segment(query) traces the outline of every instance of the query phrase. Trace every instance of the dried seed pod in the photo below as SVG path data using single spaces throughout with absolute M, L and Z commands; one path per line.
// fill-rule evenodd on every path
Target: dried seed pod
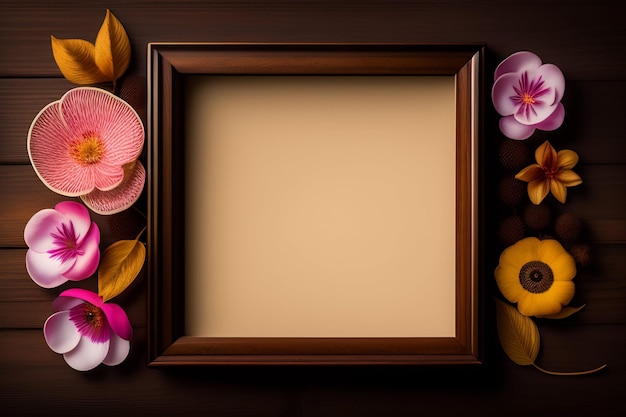
M 557 236 L 561 239 L 564 244 L 568 245 L 574 242 L 579 239 L 582 229 L 582 221 L 576 216 L 570 213 L 565 213 L 556 218 L 555 224 L 555 232 Z
M 528 145 L 523 141 L 506 139 L 508 140 L 503 141 L 499 149 L 499 160 L 502 166 L 507 169 L 513 171 L 518 171 L 525 167 L 529 163 L 531 155 Z
M 507 245 L 511 245 L 525 237 L 525 226 L 523 220 L 520 216 L 510 216 L 503 220 L 499 227 L 498 231 L 498 235 L 501 241 Z
M 508 205 L 516 205 L 520 203 L 526 194 L 526 183 L 518 180 L 512 175 L 508 175 L 501 179 L 498 190 L 498 195 L 500 200 L 504 203 Z
M 551 219 L 551 211 L 546 205 L 542 204 L 538 205 L 530 204 L 524 209 L 523 216 L 524 221 L 528 227 L 536 231 L 541 231 L 545 229 L 550 225 Z

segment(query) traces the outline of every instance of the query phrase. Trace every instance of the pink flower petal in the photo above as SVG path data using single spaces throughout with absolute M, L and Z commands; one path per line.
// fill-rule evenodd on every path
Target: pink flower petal
M 535 125 L 535 127 L 541 130 L 546 131 L 550 131 L 555 130 L 561 126 L 564 120 L 564 106 L 559 102 L 554 112 L 547 118 L 542 122 Z
M 514 116 L 509 116 L 505 117 L 502 117 L 499 122 L 499 126 L 502 133 L 506 136 L 511 139 L 520 140 L 524 140 L 529 138 L 535 131 L 535 127 L 533 126 L 522 124 L 517 121 Z
M 53 302 L 53 307 L 55 311 L 61 311 L 70 310 L 75 307 L 85 302 L 85 300 L 79 298 L 64 296 L 58 296 Z
M 96 272 L 100 258 L 99 244 L 100 238 L 100 233 L 97 224 L 93 223 L 89 232 L 82 240 L 80 248 L 82 252 L 82 255 L 76 257 L 74 265 L 62 274 L 69 280 L 76 281 L 90 277 Z
M 105 303 L 100 307 L 106 316 L 110 326 L 113 332 L 123 339 L 128 340 L 132 337 L 132 328 L 130 322 L 126 313 L 119 305 L 111 303 Z
M 121 338 L 115 334 L 111 334 L 109 350 L 107 355 L 103 361 L 104 365 L 113 366 L 118 365 L 124 361 L 128 355 L 130 350 L 130 342 Z
M 517 112 L 513 115 L 518 122 L 523 124 L 536 126 L 538 124 L 544 121 L 552 115 L 556 109 L 558 105 L 548 105 L 545 103 L 537 103 L 532 106 L 533 111 L 528 112 L 524 111 Z
M 57 308 L 56 302 L 59 298 L 64 297 L 69 297 L 79 299 L 90 303 L 96 306 L 101 308 L 103 304 L 102 298 L 97 294 L 91 291 L 85 289 L 77 288 L 72 288 L 61 292 L 61 293 L 55 302 L 55 308 Z
M 26 268 L 29 275 L 35 283 L 44 288 L 53 288 L 67 282 L 67 278 L 62 275 L 68 268 L 72 266 L 74 262 L 70 261 L 63 263 L 57 258 L 51 258 L 48 253 L 39 253 L 31 249 L 27 251 L 26 258 Z
M 565 80 L 564 76 L 562 72 L 556 65 L 552 64 L 545 64 L 539 67 L 535 73 L 536 76 L 541 76 L 545 83 L 553 88 L 555 93 L 555 96 L 552 102 L 547 104 L 554 104 L 560 101 L 564 95 L 565 87 Z
M 542 65 L 542 60 L 534 53 L 526 51 L 521 51 L 513 54 L 508 57 L 499 64 L 495 71 L 494 80 L 496 80 L 504 74 L 515 72 L 527 71 L 535 69 Z
M 102 343 L 94 343 L 87 337 L 81 337 L 77 346 L 72 350 L 64 354 L 64 358 L 68 365 L 74 369 L 80 371 L 85 371 L 93 369 L 99 365 L 106 358 L 109 348 L 109 341 Z
M 85 206 L 79 203 L 72 201 L 64 201 L 55 205 L 55 210 L 62 214 L 72 221 L 74 228 L 76 234 L 82 238 L 87 235 L 91 227 L 92 223 L 89 213 Z M 98 241 L 99 239 L 99 233 L 98 235 Z M 78 243 L 82 241 L 80 239 Z
M 52 235 L 56 230 L 57 226 L 61 224 L 66 218 L 63 214 L 53 209 L 43 209 L 33 215 L 26 225 L 24 231 L 24 238 L 25 242 L 30 249 L 41 253 L 45 252 L 53 247 L 54 238 Z
M 27 144 L 30 159 L 36 173 L 46 186 L 57 193 L 68 196 L 78 196 L 87 194 L 97 188 L 104 190 L 115 189 L 123 179 L 122 166 L 137 159 L 141 153 L 144 141 L 144 129 L 140 118 L 131 106 L 111 93 L 101 89 L 92 87 L 78 87 L 67 92 L 60 100 L 49 104 L 34 119 L 29 130 Z M 85 161 L 81 153 L 86 140 L 94 140 L 97 155 L 96 159 Z
M 108 191 L 115 189 L 124 181 L 124 168 L 120 165 L 111 165 L 103 161 L 102 163 L 94 167 L 94 178 L 95 190 Z
M 133 170 L 127 170 L 127 178 L 116 188 L 110 191 L 105 191 L 95 190 L 88 194 L 81 196 L 81 200 L 92 210 L 96 213 L 104 215 L 108 215 L 118 213 L 127 209 L 133 205 L 141 195 L 144 187 L 146 174 L 145 169 L 139 160 L 135 162 Z
M 67 151 L 68 144 L 71 139 L 71 135 L 60 114 L 60 101 L 55 101 L 44 107 L 34 119 L 29 129 L 27 140 L 27 149 L 31 163 L 37 175 L 46 186 L 57 193 L 70 196 L 84 194 L 86 191 L 67 190 L 67 185 L 72 183 L 72 173 L 65 168 L 74 162 Z
M 92 87 L 79 87 L 68 91 L 61 99 L 61 113 L 70 131 L 79 137 L 85 134 L 85 128 L 97 134 L 103 142 L 106 150 L 103 162 L 112 165 L 120 166 L 133 161 L 138 158 L 142 151 L 144 140 L 144 129 L 140 118 L 131 106 L 120 98 L 105 90 Z
M 70 351 L 78 345 L 81 337 L 78 331 L 74 325 L 69 319 L 70 313 L 69 311 L 60 311 L 50 316 L 44 324 L 43 331 L 46 342 L 50 348 L 52 350 L 56 353 L 65 353 Z
M 502 76 L 496 80 L 492 89 L 492 100 L 495 108 L 498 113 L 503 116 L 508 116 L 514 114 L 519 107 L 510 97 L 517 95 L 516 94 L 514 87 L 517 87 L 520 77 L 518 73 L 510 73 Z

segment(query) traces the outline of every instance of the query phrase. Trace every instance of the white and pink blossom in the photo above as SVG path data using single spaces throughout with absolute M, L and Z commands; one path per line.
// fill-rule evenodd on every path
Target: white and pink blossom
M 26 225 L 24 231 L 24 240 L 29 248 L 26 255 L 26 266 L 28 273 L 34 282 L 45 288 L 51 288 L 56 287 L 68 281 L 78 281 L 88 278 L 96 272 L 100 258 L 100 232 L 96 223 L 91 220 L 88 210 L 81 204 L 71 201 L 57 203 L 54 209 L 43 209 L 33 215 Z
M 565 89 L 565 81 L 563 73 L 555 64 L 543 64 L 541 60 L 536 54 L 526 51 L 522 51 L 513 54 L 500 63 L 495 72 L 495 80 L 492 90 L 492 99 L 495 109 L 502 117 L 499 123 L 500 129 L 504 135 L 511 139 L 522 140 L 529 138 L 537 129 L 548 131 L 554 130 L 561 126 L 564 120 L 565 111 L 561 102 Z
M 43 330 L 45 339 L 48 345 L 53 351 L 62 355 L 69 366 L 80 371 L 87 371 L 95 368 L 102 363 L 112 366 L 122 363 L 128 355 L 130 350 L 130 340 L 132 336 L 132 328 L 127 315 L 119 305 L 111 303 L 104 303 L 101 297 L 94 293 L 84 289 L 74 288 L 62 292 L 53 304 L 55 311 L 45 322 Z

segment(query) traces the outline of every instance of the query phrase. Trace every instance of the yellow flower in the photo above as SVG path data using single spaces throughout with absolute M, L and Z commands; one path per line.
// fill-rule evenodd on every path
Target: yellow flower
M 557 153 L 548 140 L 536 149 L 535 156 L 537 163 L 529 166 L 521 170 L 515 177 L 520 180 L 528 182 L 528 194 L 531 201 L 536 205 L 540 204 L 550 190 L 560 203 L 565 203 L 567 192 L 566 187 L 574 186 L 582 183 L 582 179 L 572 169 L 578 161 L 578 155 L 573 150 L 562 150 Z
M 572 281 L 576 274 L 576 266 L 573 257 L 563 248 L 559 242 L 553 239 L 540 240 L 534 237 L 529 237 L 521 240 L 504 250 L 500 257 L 499 264 L 495 270 L 495 277 L 498 287 L 505 298 L 513 303 L 518 303 L 518 309 L 523 315 L 540 317 L 552 315 L 561 311 L 562 307 L 570 302 L 574 295 L 575 287 Z

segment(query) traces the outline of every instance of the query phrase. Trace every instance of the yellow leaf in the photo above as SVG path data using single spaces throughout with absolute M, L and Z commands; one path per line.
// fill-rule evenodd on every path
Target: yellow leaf
M 501 344 L 508 357 L 514 362 L 519 365 L 533 365 L 538 354 L 540 343 L 540 337 L 539 332 L 533 320 L 528 317 L 521 314 L 517 309 L 502 301 L 496 299 L 496 316 L 498 336 Z
M 558 313 L 551 315 L 544 316 L 541 318 L 554 319 L 560 319 L 568 317 L 576 313 L 581 310 L 585 307 L 585 303 L 581 306 L 576 308 L 574 307 L 569 306 L 563 307 L 561 311 Z
M 142 269 L 145 259 L 146 252 L 144 244 L 138 240 L 143 230 L 135 240 L 121 240 L 114 243 L 104 250 L 98 273 L 98 294 L 106 301 L 118 295 L 122 292 L 131 284 Z
M 93 84 L 109 81 L 106 75 L 102 73 L 96 64 L 95 57 L 95 48 L 93 44 L 87 41 L 80 39 L 58 39 L 51 35 L 51 45 L 54 58 L 63 76 L 71 82 L 78 85 Z
M 129 65 L 131 56 L 131 52 L 130 41 L 124 28 L 117 18 L 107 9 L 106 15 L 96 38 L 95 45 L 95 62 L 99 69 L 107 78 L 107 80 L 115 82 L 125 72 Z

